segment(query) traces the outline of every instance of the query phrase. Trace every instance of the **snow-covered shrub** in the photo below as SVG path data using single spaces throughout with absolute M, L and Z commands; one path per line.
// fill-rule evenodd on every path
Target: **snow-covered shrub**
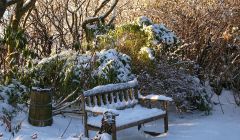
M 178 43 L 178 39 L 174 32 L 173 32 L 167 28 L 166 27 L 165 25 L 161 23 L 162 24 L 153 24 L 148 26 L 144 26 L 143 29 L 144 32 L 148 35 L 148 39 L 153 45 L 157 45 L 161 43 L 168 45 L 166 46 L 171 46 L 176 44 Z
M 178 38 L 175 34 L 174 32 L 169 29 L 163 24 L 155 24 L 148 18 L 144 16 L 140 16 L 142 17 L 137 18 L 137 20 L 131 23 L 127 23 L 117 26 L 114 30 L 110 30 L 106 35 L 101 35 L 96 38 L 97 46 L 100 48 L 104 48 L 104 47 L 108 48 L 115 47 L 121 52 L 125 53 L 131 57 L 133 61 L 133 67 L 134 71 L 138 72 L 138 67 L 137 69 L 139 62 L 144 63 L 145 67 L 148 63 L 148 61 L 147 60 L 145 64 L 142 60 L 139 59 L 144 58 L 145 60 L 144 55 L 144 53 L 140 53 L 142 48 L 148 47 L 154 53 L 156 58 L 159 58 L 160 55 L 164 55 L 168 54 L 165 52 L 170 51 L 176 49 L 178 42 Z
M 147 46 L 147 35 L 141 30 L 140 26 L 139 26 L 135 24 L 126 24 L 119 26 L 109 32 L 105 37 L 108 37 L 109 39 L 102 39 L 103 40 L 112 40 L 110 41 L 114 43 L 110 43 L 101 41 L 99 41 L 99 44 L 101 44 L 101 46 L 109 46 L 109 44 L 114 44 L 110 46 L 116 47 L 117 50 L 128 55 L 132 58 L 133 69 L 135 69 L 135 63 L 136 65 L 138 62 L 138 58 L 140 49 L 144 46 Z M 135 71 L 137 70 L 133 70 Z
M 130 63 L 131 59 L 128 55 L 120 53 L 118 53 L 115 49 L 111 49 L 109 50 L 104 50 L 98 53 L 97 54 L 98 57 L 97 62 L 99 65 L 95 71 L 93 72 L 93 76 L 96 77 L 109 81 L 108 83 L 115 82 L 124 82 L 129 81 L 129 80 L 134 78 L 134 77 L 131 72 L 131 70 Z
M 148 26 L 153 24 L 152 20 L 145 16 L 142 16 L 138 18 L 137 19 L 136 21 L 139 26 L 142 27 Z
M 85 54 L 80 54 L 77 52 L 69 50 L 63 51 L 59 54 L 53 54 L 49 57 L 36 62 L 34 66 L 28 73 L 26 76 L 34 86 L 48 86 L 56 88 L 56 97 L 64 96 L 72 92 L 78 87 L 81 89 L 91 88 L 97 85 L 102 84 L 114 83 L 127 81 L 131 80 L 135 77 L 131 72 L 130 61 L 131 61 L 130 57 L 124 54 L 120 53 L 113 49 L 109 50 L 103 50 L 99 52 L 93 53 L 88 52 Z
M 147 45 L 147 38 L 148 40 L 147 34 L 144 33 L 141 29 L 141 27 L 135 24 L 131 24 L 131 23 L 129 24 L 124 24 L 117 27 L 113 30 L 109 32 L 109 36 L 113 36 L 112 37 L 115 41 L 115 45 L 119 51 L 120 50 L 121 52 L 125 52 L 132 57 L 135 57 L 134 54 L 137 54 L 140 50 L 142 47 Z
M 0 85 L 0 117 L 3 115 L 5 115 L 10 118 L 12 118 L 18 110 L 23 108 L 23 105 L 26 101 L 25 97 L 28 92 L 28 88 L 27 87 L 23 85 L 19 82 L 17 80 L 13 79 L 12 81 L 13 82 L 8 85 Z
M 199 79 L 193 76 L 188 75 L 184 75 L 177 78 L 170 78 L 163 80 L 163 87 L 167 92 L 167 94 L 172 96 L 174 99 L 176 106 L 182 110 L 186 111 L 189 110 L 198 109 L 202 111 L 209 111 L 210 109 L 210 105 L 209 90 L 205 86 L 201 84 Z
M 184 68 L 177 68 L 172 65 L 173 64 L 163 63 L 164 62 L 157 64 L 156 68 L 151 71 L 155 71 L 152 73 L 142 72 L 138 77 L 139 82 L 142 88 L 142 92 L 146 94 L 150 93 L 159 94 L 163 94 L 172 97 L 177 108 L 181 111 L 190 111 L 196 109 L 205 111 L 209 111 L 211 109 L 210 100 L 211 95 L 213 92 L 209 86 L 201 83 L 199 79 L 195 76 L 190 75 L 188 71 Z

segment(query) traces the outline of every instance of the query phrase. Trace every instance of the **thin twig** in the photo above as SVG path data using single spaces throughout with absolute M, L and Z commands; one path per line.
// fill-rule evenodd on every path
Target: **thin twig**
M 67 126 L 61 136 L 61 139 L 66 132 L 71 123 L 72 119 L 73 118 L 71 118 Z
M 216 96 L 218 96 L 218 100 L 223 114 L 224 114 L 223 108 L 219 98 L 219 95 Z
M 71 102 L 67 102 L 66 105 L 62 106 L 62 107 L 52 111 L 54 112 L 52 113 L 56 113 L 56 112 L 64 109 L 79 101 L 80 101 L 81 97 L 80 95 L 79 97 L 75 99 L 75 100 Z
M 75 89 L 77 90 L 75 90 L 65 98 L 61 101 L 59 101 L 61 102 L 57 104 L 54 108 L 58 109 L 56 108 L 58 108 L 70 98 L 74 95 L 76 94 L 79 89 L 79 88 L 79 87 Z

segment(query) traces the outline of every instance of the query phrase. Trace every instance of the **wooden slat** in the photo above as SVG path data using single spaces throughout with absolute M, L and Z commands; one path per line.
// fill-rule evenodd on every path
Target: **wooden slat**
M 120 92 L 119 90 L 118 95 L 119 93 L 119 98 L 120 102 L 123 102 L 123 98 L 124 98 L 121 90 Z
M 126 89 L 124 92 L 123 90 L 124 99 L 127 103 L 128 100 L 128 94 Z
M 103 93 L 102 98 L 104 105 L 107 105 L 107 99 L 105 93 L 104 95 Z
M 91 107 L 92 107 L 91 98 L 89 97 L 87 97 L 88 102 L 88 106 Z
M 110 93 L 111 104 L 115 103 L 114 102 L 114 100 L 113 93 Z
M 133 90 L 134 96 L 137 101 L 138 99 L 138 89 L 136 88 L 131 89 Z
M 161 114 L 163 115 L 159 115 L 154 117 L 149 118 L 134 122 L 120 126 L 116 126 L 118 127 L 115 129 L 120 130 L 121 130 L 137 126 L 141 124 L 142 124 L 154 121 L 159 119 L 166 118 L 166 114 Z M 96 131 L 100 130 L 100 127 L 94 126 L 88 124 L 88 129 L 92 130 L 96 130 Z M 117 119 L 116 120 L 117 122 Z
M 137 126 L 141 124 L 142 124 L 154 121 L 165 117 L 166 114 L 163 114 L 161 115 L 149 118 L 134 122 L 124 125 L 120 126 L 117 126 L 117 130 L 121 130 L 132 127 Z M 117 122 L 117 119 L 116 120 Z
M 91 103 L 93 107 L 96 105 L 95 100 L 95 96 L 91 96 Z
M 97 100 L 97 106 L 101 106 L 102 104 L 101 95 L 97 95 L 96 98 L 97 98 L 96 102 Z

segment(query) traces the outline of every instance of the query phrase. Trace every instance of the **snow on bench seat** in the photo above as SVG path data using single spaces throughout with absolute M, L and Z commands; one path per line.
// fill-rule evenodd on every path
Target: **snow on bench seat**
M 110 108 L 96 106 L 94 107 L 89 107 L 87 105 L 85 109 L 88 111 L 95 112 L 93 113 L 98 113 L 102 114 L 108 111 L 110 111 L 116 114 L 120 114 L 118 112 L 118 110 Z
M 154 108 L 150 109 L 143 107 L 139 105 L 137 105 L 133 108 L 130 108 L 122 110 L 117 110 L 117 112 L 119 115 L 120 116 L 116 116 L 116 127 L 121 127 L 121 126 L 129 124 L 135 122 L 150 118 L 155 117 L 160 115 L 165 114 L 165 111 L 164 111 L 160 109 Z M 101 127 L 101 123 L 102 117 L 103 116 L 99 115 L 95 117 L 88 117 L 88 125 L 95 126 L 100 128 Z
M 172 101 L 173 99 L 169 97 L 167 97 L 163 95 L 157 95 L 152 94 L 145 96 L 139 95 L 139 98 L 142 99 L 148 99 L 153 100 L 166 101 Z

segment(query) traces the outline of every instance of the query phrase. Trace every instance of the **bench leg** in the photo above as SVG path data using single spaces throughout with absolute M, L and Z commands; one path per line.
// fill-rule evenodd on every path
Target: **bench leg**
M 84 131 L 85 137 L 88 137 L 89 139 L 89 133 L 87 128 L 85 127 Z
M 168 114 L 167 112 L 164 118 L 164 132 L 166 133 L 168 130 Z
M 117 135 L 116 126 L 117 125 L 113 124 L 112 129 L 112 140 L 117 140 Z

